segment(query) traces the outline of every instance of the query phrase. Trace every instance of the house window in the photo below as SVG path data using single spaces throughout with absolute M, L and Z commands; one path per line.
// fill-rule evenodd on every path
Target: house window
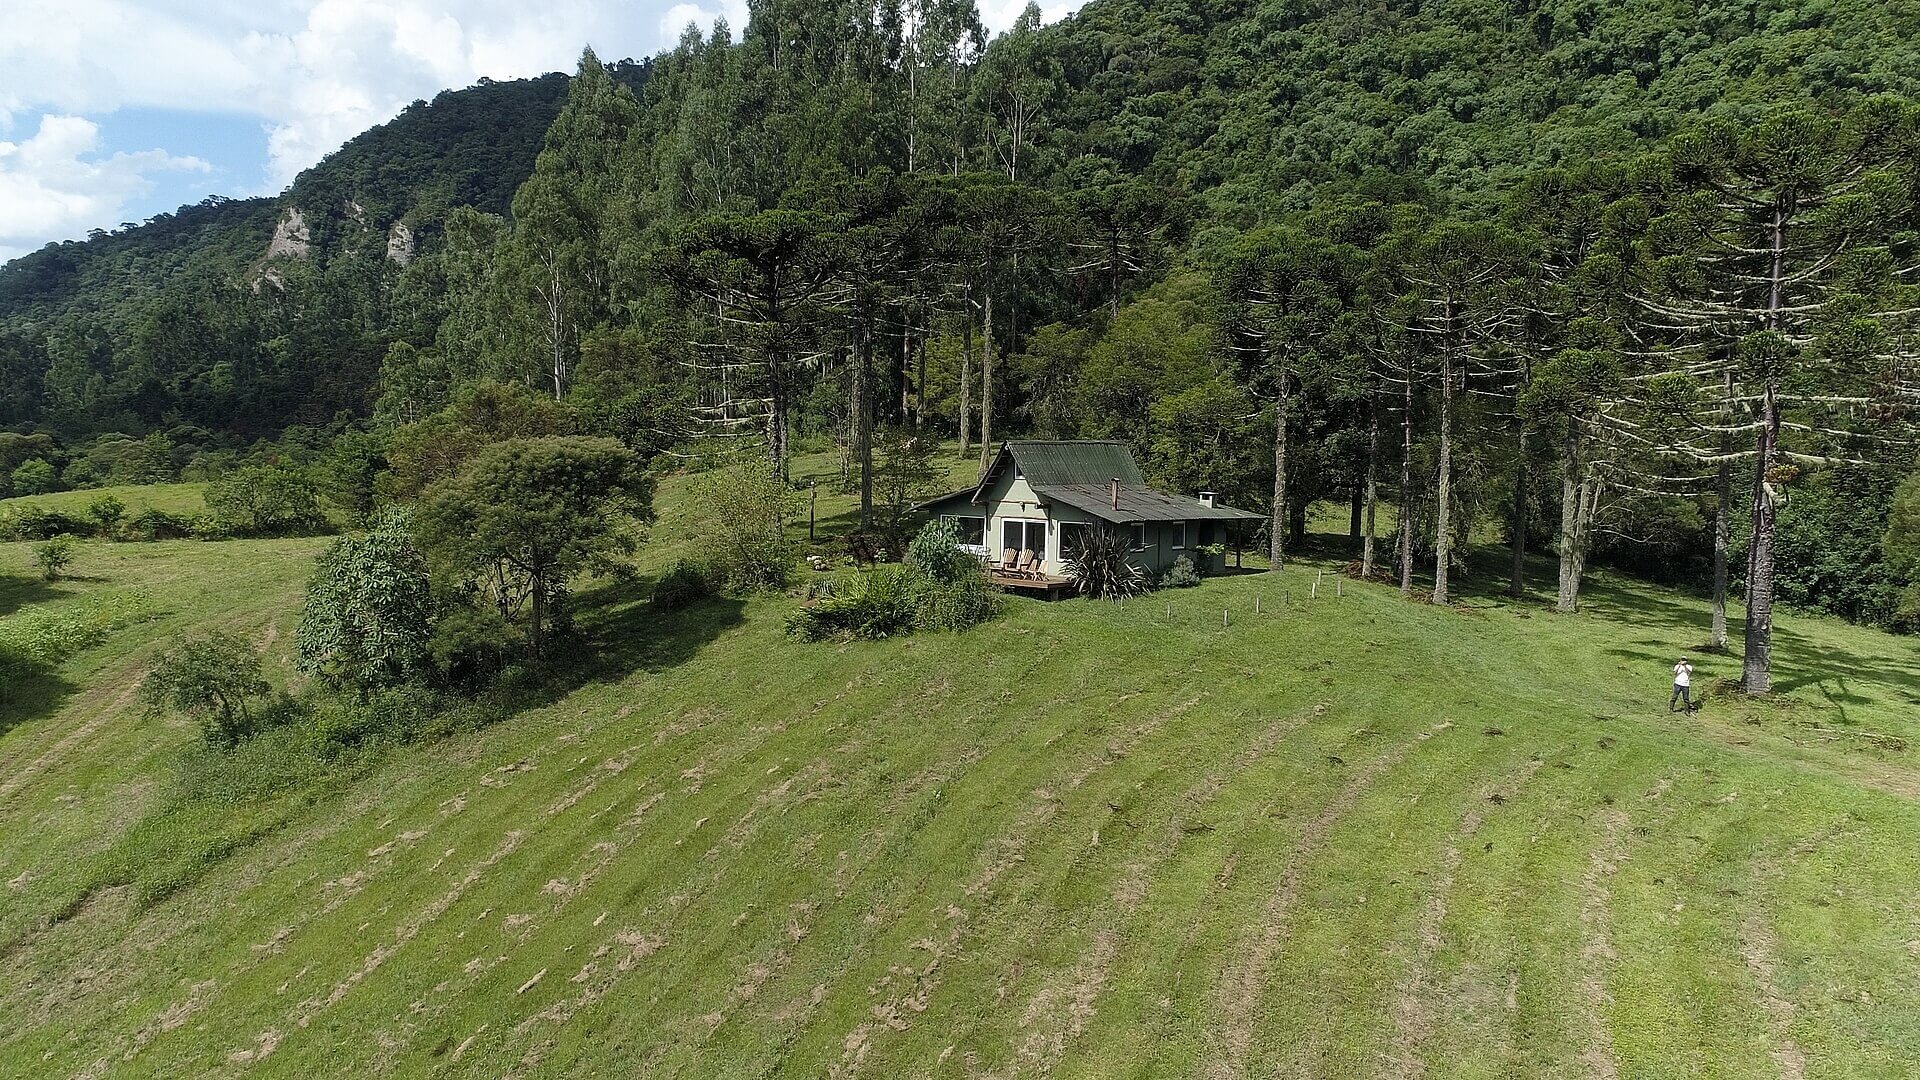
M 1173 541 L 1171 546 L 1175 550 L 1183 550 L 1187 545 L 1189 522 L 1175 522 L 1171 525 Z
M 1060 555 L 1063 560 L 1073 560 L 1090 539 L 1092 526 L 1086 523 L 1069 522 L 1060 524 Z
M 953 528 L 959 539 L 961 545 L 973 547 L 985 546 L 985 517 L 946 515 L 942 519 L 944 523 Z
M 1010 519 L 1003 522 L 1002 548 L 1014 551 L 1017 555 L 1030 551 L 1044 558 L 1046 552 L 1047 522 L 1039 520 Z
M 1132 549 L 1136 551 L 1144 550 L 1148 547 L 1147 538 L 1147 525 L 1143 522 L 1136 522 L 1131 525 L 1132 537 Z

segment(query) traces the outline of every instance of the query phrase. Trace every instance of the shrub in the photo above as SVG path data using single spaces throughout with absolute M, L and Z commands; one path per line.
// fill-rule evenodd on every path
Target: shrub
M 958 532 L 946 521 L 936 520 L 925 525 L 909 544 L 905 561 L 938 581 L 954 581 L 979 568 L 979 562 L 973 555 L 959 548 L 960 540 Z
M 248 699 L 265 695 L 270 687 L 262 676 L 260 658 L 246 642 L 231 633 L 216 630 L 205 637 L 186 641 L 163 655 L 140 685 L 139 692 L 151 715 L 171 708 L 199 719 L 207 742 L 212 745 L 231 748 L 258 730 Z
M 420 685 L 383 687 L 362 699 L 337 699 L 319 712 L 313 729 L 321 742 L 332 748 L 363 746 L 378 741 L 405 743 L 415 741 L 436 727 L 442 715 L 460 703 L 434 689 Z
M 94 523 L 100 536 L 109 537 L 115 535 L 127 512 L 127 506 L 123 501 L 111 494 L 103 494 L 90 501 L 87 507 L 87 515 Z
M 772 475 L 765 461 L 740 464 L 708 473 L 695 488 L 695 496 L 706 511 L 708 522 L 702 535 L 710 546 L 712 571 L 720 586 L 745 592 L 785 587 L 797 556 L 796 546 L 786 535 L 785 522 L 800 509 L 800 496 L 787 483 Z
M 523 653 L 527 644 L 524 635 L 495 608 L 466 605 L 449 609 L 436 624 L 428 644 L 428 652 L 443 680 L 453 686 L 476 687 L 498 676 L 511 658 Z
M 33 554 L 36 564 L 40 567 L 45 579 L 49 581 L 57 580 L 74 561 L 78 552 L 78 541 L 71 535 L 62 534 L 34 545 Z
M 1169 588 L 1186 588 L 1198 586 L 1203 580 L 1193 561 L 1183 554 L 1177 557 L 1162 581 L 1162 585 Z
M 651 595 L 651 604 L 657 609 L 668 612 L 681 610 L 696 601 L 712 594 L 706 571 L 698 565 L 686 560 L 680 560 L 655 583 Z
M 1097 599 L 1122 600 L 1143 595 L 1151 588 L 1147 574 L 1131 562 L 1131 538 L 1121 530 L 1100 524 L 1080 531 L 1082 538 L 1067 555 L 1067 569 L 1082 595 Z
M 324 530 L 327 523 L 321 510 L 317 488 L 303 473 L 276 466 L 254 466 L 235 470 L 212 483 L 204 496 L 211 516 L 221 527 L 237 535 L 261 537 L 306 534 Z
M 126 521 L 122 535 L 127 539 L 146 542 L 182 539 L 194 535 L 194 523 L 193 519 L 156 509 L 149 508 L 136 513 Z
M 60 535 L 77 535 L 91 533 L 92 522 L 63 513 L 29 506 L 14 510 L 0 520 L 0 538 L 21 541 L 33 541 L 48 540 Z
M 959 632 L 993 619 L 1001 609 L 1003 594 L 989 582 L 985 568 L 968 556 L 946 580 L 930 580 L 917 605 L 916 628 L 924 630 Z
M 929 579 L 912 568 L 901 566 L 882 566 L 867 574 L 856 576 L 834 595 L 800 610 L 787 620 L 788 633 L 809 642 L 845 637 L 879 639 L 911 632 L 916 624 L 919 601 Z
M 41 494 L 57 490 L 58 484 L 55 467 L 45 459 L 33 458 L 22 463 L 13 470 L 11 477 L 11 490 L 18 495 Z
M 387 514 L 368 534 L 340 539 L 320 556 L 308 588 L 296 637 L 296 666 L 336 687 L 350 686 L 362 693 L 408 681 L 427 669 L 435 605 L 427 565 L 412 542 L 406 513 Z

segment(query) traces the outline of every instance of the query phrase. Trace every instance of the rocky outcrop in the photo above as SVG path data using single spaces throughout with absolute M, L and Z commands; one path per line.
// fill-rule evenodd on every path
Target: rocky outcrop
M 403 267 L 410 263 L 416 255 L 417 243 L 414 231 L 403 222 L 394 222 L 389 231 L 386 249 L 386 258 L 391 262 Z
M 311 251 L 311 234 L 303 214 L 298 208 L 289 207 L 276 226 L 265 257 L 270 260 L 279 257 L 306 259 Z

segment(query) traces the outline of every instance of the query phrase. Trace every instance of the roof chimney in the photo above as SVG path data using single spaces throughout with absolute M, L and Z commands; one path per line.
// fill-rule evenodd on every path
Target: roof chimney
M 1111 508 L 1117 512 L 1120 508 L 1120 487 L 1121 483 L 1120 478 L 1116 477 L 1111 479 Z
M 1201 505 L 1207 508 L 1217 508 L 1217 493 L 1209 491 L 1204 491 L 1199 494 L 1199 501 Z

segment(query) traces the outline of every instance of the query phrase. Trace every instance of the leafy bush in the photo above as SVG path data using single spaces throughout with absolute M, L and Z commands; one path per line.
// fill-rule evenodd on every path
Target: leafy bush
M 321 742 L 331 748 L 363 746 L 376 741 L 403 743 L 416 741 L 436 726 L 443 714 L 459 706 L 460 702 L 432 688 L 416 684 L 382 688 L 361 699 L 337 699 L 320 709 L 313 730 Z
M 953 581 L 979 568 L 979 561 L 971 554 L 959 548 L 960 538 L 958 532 L 948 521 L 936 520 L 925 525 L 909 544 L 905 561 L 938 581 Z
M 855 576 L 844 589 L 797 612 L 787 620 L 789 634 L 811 642 L 843 637 L 878 639 L 912 632 L 917 620 L 919 601 L 928 579 L 914 569 L 903 566 L 882 566 L 867 574 Z
M 42 494 L 56 490 L 58 486 L 57 474 L 53 465 L 44 459 L 35 458 L 25 461 L 13 470 L 11 477 L 11 490 L 18 495 Z
M 325 530 L 327 523 L 321 509 L 317 486 L 303 473 L 277 466 L 253 466 L 234 470 L 210 484 L 205 496 L 210 515 L 218 525 L 236 535 L 262 537 L 308 534 Z
M 127 512 L 127 506 L 123 501 L 111 494 L 103 494 L 90 501 L 87 507 L 87 515 L 94 523 L 99 536 L 108 537 L 115 535 Z
M 1144 595 L 1151 585 L 1148 575 L 1131 562 L 1131 538 L 1120 529 L 1101 525 L 1079 530 L 1081 538 L 1067 554 L 1067 570 L 1082 595 L 1097 599 L 1122 600 Z
M 712 593 L 705 569 L 687 560 L 680 560 L 655 583 L 651 595 L 651 603 L 656 609 L 667 612 L 680 610 Z
M 71 565 L 77 556 L 79 544 L 73 535 L 62 534 L 36 544 L 32 549 L 35 562 L 40 567 L 45 580 L 52 581 L 58 579 L 63 571 Z
M 1198 586 L 1203 580 L 1193 561 L 1183 554 L 1177 557 L 1162 581 L 1162 585 L 1169 588 L 1186 588 Z
M 938 580 L 912 565 L 881 566 L 866 574 L 852 576 L 839 587 L 822 591 L 812 604 L 794 613 L 787 621 L 788 634 L 806 641 L 852 638 L 879 639 L 920 631 L 962 631 L 992 618 L 1000 611 L 1001 595 L 989 582 L 983 568 L 970 560 L 948 580 Z
M 524 634 L 493 607 L 463 605 L 447 610 L 435 626 L 427 647 L 433 663 L 443 680 L 453 686 L 476 687 L 498 676 L 505 668 L 509 660 L 525 652 L 526 640 Z
M 426 562 L 412 543 L 409 517 L 403 512 L 386 515 L 368 534 L 338 540 L 319 558 L 307 592 L 296 637 L 296 666 L 334 686 L 350 686 L 362 693 L 405 682 L 428 670 L 430 637 L 436 608 Z
M 43 541 L 61 535 L 83 535 L 93 532 L 92 522 L 65 513 L 29 506 L 13 510 L 0 520 L 0 539 L 20 541 Z
M 194 535 L 194 519 L 149 507 L 137 513 L 127 520 L 122 535 L 127 539 L 146 542 L 183 539 Z
M 796 545 L 786 535 L 786 521 L 800 509 L 800 495 L 785 482 L 772 475 L 765 462 L 751 462 L 709 472 L 695 487 L 695 496 L 709 520 L 702 535 L 709 545 L 716 582 L 728 589 L 747 592 L 785 587 L 797 556 Z
M 156 611 L 141 593 L 125 593 L 93 598 L 75 607 L 56 609 L 34 608 L 0 619 L 0 698 L 5 697 L 4 689 L 31 668 L 56 664 L 75 654 L 104 640 L 110 632 L 152 618 Z
M 965 562 L 958 564 L 948 579 L 930 581 L 920 597 L 917 608 L 916 627 L 923 630 L 960 632 L 995 618 L 1001 609 L 1004 594 L 990 583 L 984 567 L 968 556 Z
M 265 695 L 270 687 L 262 676 L 260 658 L 245 641 L 225 631 L 215 631 L 202 638 L 191 639 L 163 654 L 138 689 L 151 715 L 171 708 L 200 720 L 207 743 L 229 749 L 258 730 L 249 699 Z

